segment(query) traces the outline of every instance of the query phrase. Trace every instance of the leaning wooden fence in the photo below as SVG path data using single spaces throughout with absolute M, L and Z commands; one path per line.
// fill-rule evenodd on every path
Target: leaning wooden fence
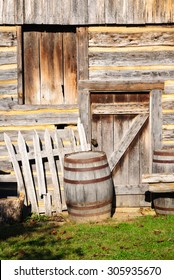
M 14 169 L 18 185 L 18 192 L 25 192 L 25 203 L 27 206 L 31 205 L 32 210 L 30 211 L 37 213 L 44 213 L 47 215 L 51 215 L 54 213 L 59 213 L 63 210 L 66 210 L 66 206 L 63 183 L 63 162 L 65 154 L 78 151 L 89 150 L 90 148 L 86 141 L 86 140 L 82 124 L 78 122 L 78 129 L 75 135 L 73 128 L 58 129 L 54 131 L 45 130 L 43 137 L 42 137 L 34 130 L 32 144 L 28 145 L 20 131 L 18 133 L 18 138 L 16 147 L 13 145 L 8 135 L 4 133 L 4 138 L 8 151 L 9 157 Z

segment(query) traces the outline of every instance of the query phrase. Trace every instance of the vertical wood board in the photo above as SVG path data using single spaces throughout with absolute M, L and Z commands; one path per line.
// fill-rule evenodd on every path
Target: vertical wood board
M 24 77 L 25 97 L 25 104 L 40 104 L 41 100 L 41 96 L 40 77 L 40 33 L 36 32 L 25 32 L 24 35 Z

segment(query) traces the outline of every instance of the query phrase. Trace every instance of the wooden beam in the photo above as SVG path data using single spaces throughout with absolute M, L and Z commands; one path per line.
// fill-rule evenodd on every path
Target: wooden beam
M 86 27 L 79 27 L 81 28 L 77 28 L 77 50 L 78 70 L 78 80 L 81 80 L 88 79 L 89 74 L 88 71 L 88 28 Z
M 153 173 L 151 174 L 144 174 L 142 177 L 142 183 L 167 183 L 174 182 L 174 173 L 168 174 L 169 173 L 163 174 L 157 173 Z
M 164 83 L 162 82 L 154 82 L 156 83 L 150 82 L 145 80 L 142 82 L 141 83 L 135 80 L 136 81 L 130 82 L 126 82 L 124 81 L 120 82 L 113 80 L 109 81 L 95 80 L 80 80 L 78 86 L 79 86 L 79 90 L 84 91 L 82 90 L 97 91 L 150 91 L 153 89 L 164 89 Z
M 17 28 L 17 46 L 18 44 L 17 53 L 17 71 L 18 83 L 17 87 L 18 97 L 18 102 L 19 104 L 23 104 L 24 102 L 23 85 L 23 79 L 22 70 L 23 66 L 22 63 L 22 50 L 23 46 L 22 45 L 22 28 L 23 27 L 19 26 Z
M 113 170 L 119 161 L 126 151 L 129 146 L 132 142 L 142 127 L 148 118 L 148 114 L 144 114 L 142 115 L 138 115 L 134 120 L 132 124 L 128 130 L 126 134 L 125 134 L 120 142 L 117 150 L 113 152 L 109 160 L 109 165 L 112 172 Z
M 132 102 L 126 102 L 122 103 L 120 102 L 118 103 L 104 103 L 106 104 L 96 103 L 92 104 L 92 114 L 130 114 L 128 115 L 137 114 L 147 114 L 149 111 L 149 103 L 147 102 L 140 103 Z
M 158 184 L 153 184 L 149 186 L 149 191 L 153 193 L 163 193 L 174 192 L 174 183 L 156 183 Z
M 0 183 L 6 183 L 13 182 L 17 182 L 16 176 L 15 175 L 7 174 L 8 175 L 4 174 L 6 175 L 0 175 Z

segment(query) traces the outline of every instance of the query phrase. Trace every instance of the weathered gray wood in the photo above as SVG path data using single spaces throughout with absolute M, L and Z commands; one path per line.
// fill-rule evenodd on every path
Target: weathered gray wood
M 121 24 L 125 24 L 127 20 L 127 6 L 128 5 L 125 5 L 129 3 L 125 0 L 117 0 L 117 23 Z
M 119 195 L 129 195 L 133 196 L 131 195 L 145 194 L 149 189 L 149 185 L 146 183 L 142 184 L 136 185 L 121 185 L 123 184 L 116 185 L 114 186 L 115 190 L 116 196 Z
M 84 28 L 80 27 L 78 28 L 77 29 L 77 50 L 78 68 L 78 80 L 81 80 L 88 79 L 88 28 Z
M 2 183 L 6 182 L 7 183 L 12 182 L 16 182 L 17 180 L 15 175 L 7 174 L 9 175 L 4 174 L 6 175 L 0 175 L 0 183 Z
M 121 81 L 111 80 L 109 81 L 96 79 L 94 80 L 80 80 L 78 84 L 79 86 L 79 90 L 83 91 L 82 92 L 82 93 L 86 91 L 143 91 L 157 89 L 162 89 L 164 88 L 164 84 L 161 80 L 157 82 L 153 80 L 149 81 L 147 79 L 143 79 L 143 83 L 137 80 L 131 81 L 132 80 L 126 81 Z
M 38 135 L 36 131 L 35 132 L 33 138 L 34 151 L 34 155 L 36 164 L 37 180 L 38 188 L 39 188 L 39 192 L 40 198 L 42 195 L 46 195 L 46 190 L 45 177 L 44 173 L 42 157 L 41 152 L 40 140 Z
M 2 65 L 1 67 L 2 69 L 3 65 L 5 65 L 11 64 L 12 68 L 13 66 L 13 64 L 17 64 L 17 51 L 16 47 L 6 47 L 1 50 L 0 51 L 0 65 Z M 6 70 L 5 67 L 6 66 L 4 66 L 4 70 Z
M 47 107 L 49 106 L 43 107 L 22 107 L 18 106 L 13 108 L 15 109 L 13 110 L 4 110 L 0 111 L 2 115 L 0 119 L 0 125 L 2 126 L 6 126 L 13 125 L 15 120 L 15 125 L 24 125 L 53 124 L 65 124 L 71 123 L 69 124 L 75 123 L 76 125 L 79 115 L 79 113 L 76 105 L 74 108 L 72 106 L 68 107 L 62 107 L 61 109 L 54 107 Z
M 85 24 L 139 24 L 170 23 L 174 22 L 173 3 L 171 0 L 105 0 L 98 0 L 94 1 L 90 0 L 39 0 L 26 0 L 28 1 L 20 0 L 1 0 L 0 5 L 0 24 L 52 24 L 62 24 L 66 25 Z
M 174 64 L 173 54 L 174 52 L 174 48 L 172 47 L 171 46 L 171 50 L 167 50 L 163 49 L 163 47 L 158 51 L 153 50 L 153 48 L 149 51 L 144 49 L 144 51 L 140 49 L 138 51 L 136 47 L 130 51 L 128 47 L 126 53 L 126 48 L 121 49 L 121 48 L 115 52 L 111 49 L 107 48 L 103 48 L 103 50 L 100 50 L 96 52 L 89 48 L 89 67 L 96 66 L 103 66 L 103 68 L 107 65 L 106 70 L 109 65 L 112 67 L 115 66 L 115 70 L 117 70 L 116 66 L 140 66 L 140 70 L 143 69 L 143 66 L 149 66 L 149 70 L 151 70 L 151 65 L 170 65 L 170 66 Z M 134 67 L 135 69 L 136 71 L 136 67 Z M 120 69 L 119 67 L 117 68 Z
M 127 114 L 131 115 L 148 113 L 149 111 L 149 102 L 140 103 L 136 102 L 125 102 L 121 103 L 109 103 L 105 104 L 97 103 L 92 104 L 92 110 L 93 114 Z
M 167 173 L 162 174 L 158 173 L 154 173 L 152 174 L 144 174 L 142 177 L 142 183 L 167 183 L 174 182 L 174 173 L 169 174 Z
M 146 1 L 142 0 L 136 0 L 138 1 L 134 1 L 133 4 L 134 9 L 133 12 L 133 16 L 134 16 L 133 20 L 134 24 L 139 24 L 141 22 L 143 25 L 146 21 L 145 13 L 146 7 Z
M 170 81 L 165 81 L 164 86 L 164 90 L 165 94 L 172 94 L 174 91 L 174 80 L 168 80 Z
M 11 68 L 7 70 L 0 67 L 0 81 L 5 81 L 5 82 L 9 80 L 9 81 L 15 79 L 17 80 L 17 65 L 14 64 L 14 66 L 10 67 Z
M 44 138 L 45 142 L 45 147 L 47 155 L 50 171 L 51 173 L 52 181 L 54 188 L 54 194 L 55 208 L 58 213 L 62 211 L 61 202 L 61 198 L 59 186 L 59 179 L 58 179 L 56 167 L 54 157 L 52 150 L 52 147 L 50 135 L 48 130 L 45 130 Z
M 17 81 L 15 80 L 9 80 L 9 82 L 7 83 L 3 83 L 5 81 L 2 81 L 2 83 L 0 81 L 0 93 L 3 94 L 8 94 L 6 95 L 10 94 L 8 95 L 12 94 L 16 94 L 17 97 Z
M 87 90 L 83 90 L 83 92 L 80 92 L 79 103 L 80 113 L 79 111 L 81 121 L 84 127 L 85 133 L 86 131 L 87 142 L 90 142 L 91 140 L 91 124 L 90 119 L 91 121 L 90 110 L 90 92 Z
M 162 104 L 161 106 L 162 91 L 160 90 L 152 90 L 151 95 L 151 104 L 150 109 L 151 107 L 151 118 L 150 123 L 151 121 L 152 140 L 152 150 L 156 150 L 161 148 L 162 144 Z
M 97 21 L 100 24 L 105 23 L 105 4 L 103 0 L 98 0 L 94 1 L 92 0 L 88 0 L 88 22 L 89 24 L 93 24 Z
M 23 173 L 25 181 L 25 186 L 27 190 L 28 195 L 32 205 L 32 211 L 38 213 L 39 213 L 38 205 L 35 190 L 35 188 L 32 176 L 29 162 L 28 157 L 26 146 L 24 139 L 21 133 L 19 131 L 18 138 L 18 144 L 21 157 L 23 168 Z
M 23 19 L 24 15 L 23 12 L 24 4 L 24 0 L 17 0 L 15 1 L 14 2 L 14 10 L 15 14 L 14 15 L 15 19 L 14 17 L 15 24 L 23 24 L 24 18 Z
M 46 215 L 51 216 L 52 215 L 51 202 L 51 197 L 50 193 L 46 193 L 48 194 L 45 194 L 43 198 L 44 200 L 44 205 L 45 207 L 44 206 L 45 213 Z
M 118 163 L 120 159 L 126 151 L 128 147 L 142 127 L 146 121 L 148 117 L 149 116 L 145 114 L 143 115 L 138 115 L 134 120 L 132 124 L 126 134 L 126 136 L 125 134 L 120 142 L 118 150 L 112 154 L 109 160 L 109 164 L 111 171 L 113 170 L 117 163 Z
M 113 47 L 115 48 L 120 47 L 120 52 L 125 50 L 121 47 L 129 47 L 127 51 L 128 53 L 131 49 L 130 47 L 146 47 L 159 46 L 162 50 L 166 50 L 161 46 L 173 46 L 173 37 L 174 29 L 171 27 L 156 26 L 152 27 L 142 27 L 138 26 L 139 27 L 90 27 L 88 28 L 89 32 L 89 49 L 92 47 Z M 154 48 L 151 50 L 153 51 L 156 49 Z M 146 49 L 146 53 L 147 51 L 149 49 Z M 102 54 L 102 48 L 101 51 Z
M 18 185 L 18 190 L 19 192 L 24 191 L 24 183 L 21 172 L 18 162 L 16 158 L 16 154 L 14 150 L 14 148 L 9 137 L 5 132 L 4 135 L 4 139 L 6 146 L 7 149 L 9 154 L 10 159 L 12 163 L 15 173 Z
M 2 23 L 5 24 L 14 24 L 15 22 L 14 16 L 15 12 L 14 7 L 14 1 L 12 0 L 7 0 L 3 1 L 0 2 L 2 2 L 0 8 L 0 12 L 2 8 Z
M 80 118 L 78 118 L 78 122 L 77 124 L 79 136 L 81 149 L 82 151 L 86 151 L 90 150 L 90 144 L 87 143 L 86 135 L 85 132 L 84 127 L 81 122 Z
M 4 29 L 4 33 L 2 28 L 2 31 L 0 28 L 0 47 L 12 47 L 17 45 L 16 34 L 16 30 L 15 32 L 14 27 L 11 31 L 10 29 L 9 27 L 9 31 L 5 30 Z
M 151 202 L 145 200 L 145 194 L 129 195 L 125 194 L 127 195 L 119 195 L 115 196 L 115 200 L 113 200 L 113 204 L 114 202 L 117 207 L 117 211 L 120 208 L 129 208 L 129 211 L 132 208 L 137 208 L 146 207 L 151 208 Z
M 18 44 L 17 53 L 17 76 L 18 82 L 17 86 L 18 96 L 18 104 L 23 104 L 24 102 L 23 84 L 23 74 L 22 70 L 23 68 L 23 64 L 22 59 L 23 61 L 22 54 L 22 30 L 21 26 L 18 26 L 17 29 L 17 46 Z
M 167 193 L 174 192 L 174 183 L 161 183 L 153 184 L 154 183 L 150 184 L 149 189 L 150 192 L 155 193 Z
M 109 71 L 106 66 L 104 69 L 99 69 L 93 70 L 95 69 L 90 68 L 89 75 L 89 79 L 92 80 L 97 80 L 95 79 L 101 80 L 110 81 L 114 80 L 120 82 L 120 83 L 124 81 L 127 82 L 142 82 L 142 80 L 144 80 L 148 79 L 149 83 L 156 83 L 163 82 L 167 79 L 172 79 L 174 75 L 173 66 L 169 67 L 167 65 L 167 70 L 168 71 L 164 70 L 165 66 L 157 66 L 156 69 L 151 69 L 154 71 L 150 71 L 150 65 L 148 70 L 141 70 L 132 68 L 132 69 L 127 70 L 123 70 L 111 68 Z

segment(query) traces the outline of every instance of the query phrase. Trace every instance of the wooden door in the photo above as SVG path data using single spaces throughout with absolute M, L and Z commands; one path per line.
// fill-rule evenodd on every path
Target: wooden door
M 77 74 L 76 51 L 76 34 L 74 29 L 66 31 L 66 30 L 57 31 L 55 27 L 42 27 L 37 30 L 26 30 L 23 34 L 23 51 L 24 73 L 24 103 L 33 105 L 40 104 L 50 105 L 65 104 L 77 104 Z
M 92 141 L 94 144 L 93 149 L 105 151 L 112 170 L 114 184 L 116 192 L 116 206 L 133 207 L 146 206 L 147 204 L 143 193 L 141 189 L 141 178 L 143 173 L 149 173 L 150 165 L 150 144 L 149 121 L 148 122 L 149 114 L 149 93 L 100 93 L 102 94 L 94 93 L 91 96 L 92 128 Z

